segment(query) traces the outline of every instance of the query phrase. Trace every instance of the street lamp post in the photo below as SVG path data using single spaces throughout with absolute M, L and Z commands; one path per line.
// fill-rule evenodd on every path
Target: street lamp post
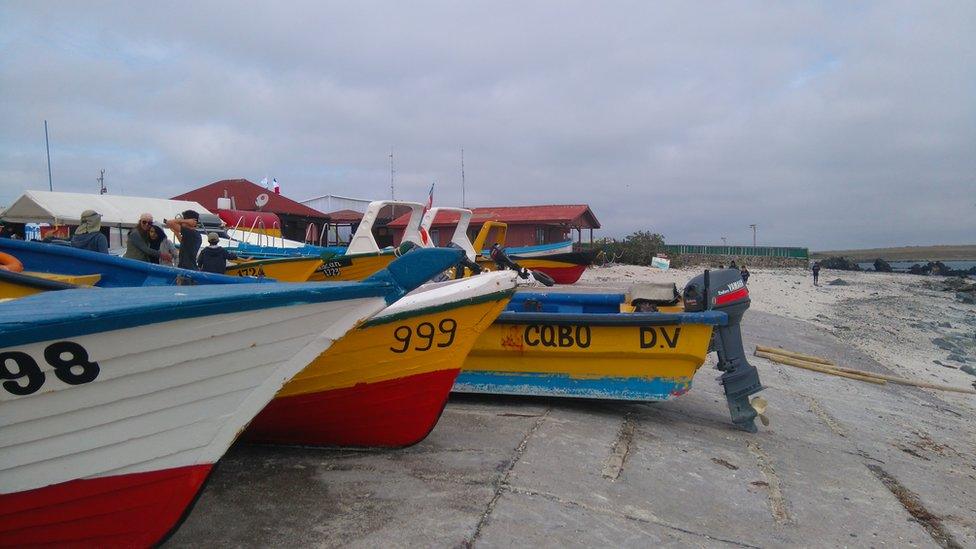
M 756 247 L 756 236 L 757 224 L 750 224 L 749 227 L 751 227 L 753 231 L 753 247 Z

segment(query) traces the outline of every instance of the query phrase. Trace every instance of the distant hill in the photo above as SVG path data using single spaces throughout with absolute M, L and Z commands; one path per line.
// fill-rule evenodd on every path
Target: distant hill
M 879 257 L 888 261 L 937 261 L 960 260 L 976 260 L 976 245 L 947 245 L 943 246 L 917 246 L 848 250 L 822 251 L 810 252 L 813 259 L 836 256 L 841 256 L 857 261 L 871 261 Z

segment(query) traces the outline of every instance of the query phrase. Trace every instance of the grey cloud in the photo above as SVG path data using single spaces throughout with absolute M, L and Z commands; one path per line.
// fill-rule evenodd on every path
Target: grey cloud
M 910 3 L 745 4 L 617 3 L 306 3 L 216 3 L 63 5 L 5 4 L 0 10 L 0 203 L 9 202 L 25 188 L 46 188 L 42 120 L 51 121 L 57 188 L 94 191 L 98 169 L 107 168 L 111 189 L 166 197 L 221 178 L 277 176 L 287 194 L 298 199 L 327 192 L 376 198 L 389 194 L 389 151 L 395 149 L 399 197 L 422 200 L 431 181 L 438 181 L 436 203 L 459 203 L 459 148 L 465 147 L 468 204 L 589 202 L 612 237 L 650 228 L 677 242 L 752 241 L 748 223 L 759 223 L 760 242 L 819 248 L 974 241 L 975 223 L 976 64 L 973 36 L 976 7 L 966 3 L 933 6 Z

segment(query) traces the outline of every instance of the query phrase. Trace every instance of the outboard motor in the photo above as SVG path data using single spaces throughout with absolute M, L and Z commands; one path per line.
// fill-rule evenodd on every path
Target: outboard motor
M 490 256 L 498 268 L 503 270 L 508 269 L 516 271 L 521 278 L 527 280 L 530 275 L 537 281 L 548 287 L 554 286 L 555 282 L 550 276 L 542 272 L 532 271 L 522 267 L 513 261 L 505 252 L 497 242 L 490 248 Z
M 458 263 L 455 267 L 455 279 L 459 279 L 464 278 L 466 269 L 475 275 L 483 272 L 483 268 L 475 262 L 468 259 L 467 255 L 462 255 Z M 463 250 L 464 249 L 453 241 L 446 246 L 449 248 L 459 249 Z
M 747 398 L 763 389 L 756 368 L 748 363 L 743 346 L 740 326 L 741 318 L 750 305 L 749 293 L 737 269 L 723 269 L 715 271 L 704 270 L 704 274 L 691 279 L 683 290 L 685 312 L 696 312 L 715 310 L 725 312 L 730 320 L 726 326 L 716 328 L 712 337 L 712 343 L 718 355 L 717 369 L 723 372 L 719 379 L 724 387 L 732 421 L 737 427 L 750 432 L 756 432 L 757 428 L 754 421 L 758 414 Z

